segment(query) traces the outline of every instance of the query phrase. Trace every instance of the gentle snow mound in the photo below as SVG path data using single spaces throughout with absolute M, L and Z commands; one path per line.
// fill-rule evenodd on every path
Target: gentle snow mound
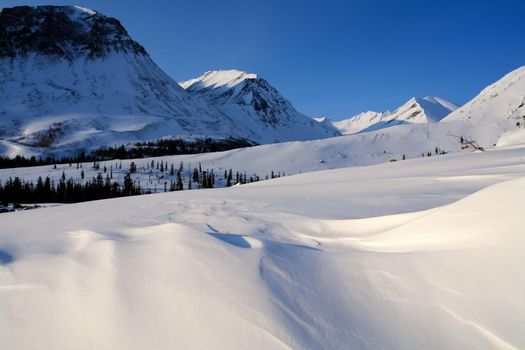
M 0 316 L 0 342 L 7 348 L 141 349 L 145 348 L 356 349 L 524 349 L 525 294 L 523 215 L 525 211 L 525 178 L 499 183 L 451 204 L 452 200 L 512 176 L 523 176 L 522 149 L 501 149 L 480 153 L 312 173 L 228 189 L 191 191 L 92 202 L 1 215 L 0 241 L 0 289 L 3 307 Z
M 518 130 L 510 131 L 503 134 L 499 139 L 497 143 L 497 147 L 498 147 L 520 146 L 525 145 L 525 129 L 520 129 Z

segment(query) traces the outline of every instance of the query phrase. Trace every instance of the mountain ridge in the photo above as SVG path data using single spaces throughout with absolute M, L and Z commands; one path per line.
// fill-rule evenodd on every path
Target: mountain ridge
M 279 141 L 304 140 L 322 138 L 341 135 L 338 132 L 298 112 L 289 101 L 282 96 L 268 81 L 255 74 L 237 70 L 218 70 L 207 72 L 197 78 L 178 83 L 192 95 L 205 100 L 213 106 L 218 108 L 224 113 L 240 124 L 248 123 L 251 128 L 259 130 L 260 142 L 265 143 Z

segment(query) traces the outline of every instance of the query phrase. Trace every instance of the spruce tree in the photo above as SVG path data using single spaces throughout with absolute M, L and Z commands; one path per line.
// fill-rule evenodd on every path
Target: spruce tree
M 183 183 L 180 171 L 177 171 L 176 180 L 176 184 L 175 186 L 177 191 L 185 189 L 184 188 Z

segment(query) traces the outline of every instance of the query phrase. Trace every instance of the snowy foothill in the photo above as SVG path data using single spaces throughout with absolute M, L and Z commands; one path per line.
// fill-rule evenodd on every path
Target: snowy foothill
M 0 215 L 0 260 L 0 341 L 8 348 L 139 348 L 362 349 L 441 349 L 446 348 L 517 349 L 525 346 L 523 330 L 525 278 L 521 265 L 525 239 L 522 233 L 525 189 L 525 148 L 516 145 L 474 153 L 462 153 L 367 166 L 313 172 L 230 188 L 167 193 L 60 206 Z

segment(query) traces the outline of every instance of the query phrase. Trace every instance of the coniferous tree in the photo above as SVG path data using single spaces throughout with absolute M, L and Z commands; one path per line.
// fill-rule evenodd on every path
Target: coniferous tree
M 133 195 L 134 193 L 134 184 L 130 174 L 128 173 L 127 173 L 124 178 L 124 180 L 123 187 L 124 185 L 123 191 L 123 195 L 128 196 Z
M 193 174 L 193 181 L 194 183 L 198 183 L 199 181 L 199 172 L 196 167 L 195 169 L 194 167 Z
M 179 171 L 177 171 L 176 178 L 176 182 L 175 186 L 177 191 L 185 189 L 184 188 L 183 181 L 182 179 L 181 172 Z

